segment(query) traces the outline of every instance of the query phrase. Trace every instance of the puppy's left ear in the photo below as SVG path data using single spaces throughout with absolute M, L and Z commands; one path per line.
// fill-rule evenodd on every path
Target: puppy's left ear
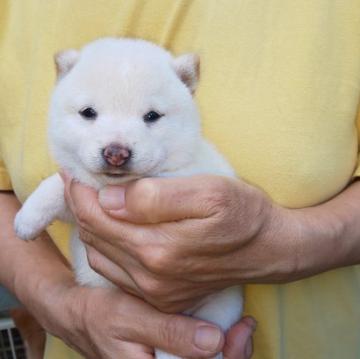
M 200 75 L 200 57 L 196 54 L 184 54 L 174 59 L 174 68 L 177 74 L 181 80 L 189 89 L 192 94 L 195 92 Z
M 54 55 L 55 66 L 56 64 L 57 78 L 59 79 L 66 75 L 73 67 L 76 63 L 78 61 L 79 55 L 79 51 L 72 49 L 68 50 L 64 50 L 59 52 Z

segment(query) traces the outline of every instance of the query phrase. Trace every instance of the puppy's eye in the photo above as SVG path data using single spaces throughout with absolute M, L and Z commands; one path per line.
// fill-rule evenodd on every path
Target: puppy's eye
M 97 113 L 94 109 L 90 107 L 87 107 L 79 111 L 79 113 L 83 118 L 88 119 L 95 119 L 97 117 Z
M 149 123 L 157 121 L 157 120 L 163 116 L 163 115 L 160 114 L 154 111 L 149 111 L 151 112 L 146 113 L 143 117 L 144 122 Z

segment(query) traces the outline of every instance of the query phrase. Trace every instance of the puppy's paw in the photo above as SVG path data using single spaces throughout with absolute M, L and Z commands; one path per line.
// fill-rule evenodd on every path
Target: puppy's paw
M 23 240 L 34 240 L 44 229 L 38 218 L 32 213 L 27 212 L 29 211 L 20 210 L 17 214 L 14 221 L 14 229 L 17 236 L 18 237 Z

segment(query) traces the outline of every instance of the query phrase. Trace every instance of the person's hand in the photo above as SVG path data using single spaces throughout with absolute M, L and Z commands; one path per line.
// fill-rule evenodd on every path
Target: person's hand
M 252 335 L 257 323 L 250 317 L 244 317 L 232 328 L 228 332 L 226 338 L 226 343 L 223 349 L 224 357 L 228 359 L 247 359 L 251 357 L 253 349 L 252 340 Z M 104 260 L 110 272 L 115 269 L 115 273 L 119 273 L 122 278 L 126 278 L 127 288 L 129 291 L 138 294 L 137 289 L 135 284 L 135 291 L 131 288 L 134 288 L 134 283 L 129 276 L 127 276 L 126 272 L 121 270 L 120 268 L 113 268 L 113 263 L 90 247 L 87 248 L 91 251 L 87 253 L 90 257 L 92 250 L 96 256 L 96 252 L 100 256 L 99 258 Z M 70 202 L 69 187 L 67 187 L 67 197 Z M 85 236 L 91 234 L 82 231 Z M 122 281 L 122 285 L 126 282 Z M 69 185 L 69 180 L 67 182 Z
M 201 298 L 220 289 L 244 282 L 278 282 L 286 280 L 296 264 L 296 251 L 291 245 L 291 236 L 285 241 L 277 235 L 283 227 L 291 224 L 286 210 L 274 205 L 262 191 L 239 180 L 213 176 L 196 176 L 187 178 L 165 179 L 146 178 L 121 186 L 113 186 L 102 190 L 99 195 L 101 206 L 98 200 L 98 194 L 92 189 L 65 178 L 67 201 L 78 221 L 82 240 L 86 243 L 89 262 L 93 268 L 119 286 L 145 299 L 163 311 L 177 312 L 189 307 Z
M 116 357 L 130 359 L 154 359 L 154 347 L 160 348 L 168 352 L 187 358 L 207 358 L 212 357 L 218 352 L 223 350 L 225 359 L 249 359 L 252 354 L 252 334 L 256 327 L 256 322 L 250 317 L 245 317 L 229 331 L 224 347 L 224 338 L 220 330 L 214 325 L 185 316 L 161 313 L 141 300 L 116 289 L 90 288 L 76 286 L 70 287 L 66 286 L 62 287 L 54 286 L 57 290 L 48 292 L 48 302 L 52 309 L 40 318 L 48 331 L 53 334 L 60 337 L 65 343 L 89 359 L 111 359 Z
M 36 310 L 37 316 L 43 326 L 52 334 L 59 337 L 67 344 L 88 359 L 110 359 L 114 358 L 141 359 L 152 359 L 154 346 L 169 352 L 183 357 L 194 358 L 205 358 L 212 357 L 223 348 L 224 340 L 221 330 L 211 324 L 181 315 L 167 314 L 162 313 L 143 301 L 128 294 L 118 289 L 88 288 L 75 285 L 61 285 L 57 283 L 46 287 L 46 306 Z M 242 329 L 241 337 L 245 338 L 248 334 Z M 241 322 L 238 327 L 246 325 Z M 45 291 L 44 287 L 39 291 Z
M 164 314 L 142 301 L 116 289 L 87 288 L 78 286 L 74 281 L 73 274 L 66 260 L 45 232 L 36 241 L 24 242 L 15 237 L 13 225 L 14 217 L 20 205 L 13 194 L 0 194 L 0 222 L 1 226 L 0 241 L 3 249 L 0 253 L 0 266 L 5 270 L 0 270 L 0 282 L 11 290 L 31 313 L 45 330 L 63 340 L 88 358 L 105 359 L 117 357 L 142 359 L 153 358 L 153 346 L 191 357 L 208 357 L 222 349 L 228 359 L 248 358 L 247 354 L 251 353 L 251 336 L 255 323 L 251 318 L 245 318 L 231 329 L 224 348 L 222 348 L 223 334 L 213 325 L 187 317 Z M 198 329 L 210 328 L 210 331 L 199 333 Z M 207 345 L 208 349 L 200 349 Z

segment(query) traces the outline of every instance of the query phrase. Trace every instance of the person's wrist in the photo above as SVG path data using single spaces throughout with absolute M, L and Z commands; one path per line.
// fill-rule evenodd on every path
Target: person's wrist
M 344 248 L 339 247 L 339 240 L 344 232 L 344 224 L 339 217 L 323 208 L 313 207 L 299 209 L 284 209 L 286 213 L 287 229 L 282 236 L 282 241 L 291 248 L 289 259 L 293 262 L 292 269 L 289 273 L 287 281 L 292 281 L 308 277 L 341 266 L 342 258 L 346 256 L 344 252 Z
M 46 303 L 46 307 L 49 314 L 48 319 L 47 330 L 52 334 L 61 338 L 66 341 L 69 336 L 83 332 L 85 301 L 88 295 L 86 292 L 90 288 L 80 287 L 77 283 L 65 282 L 56 287 L 53 291 L 54 301 Z
M 298 250 L 301 234 L 301 223 L 291 210 L 280 206 L 274 203 L 269 200 L 266 209 L 262 226 L 255 240 L 260 240 L 262 243 L 264 255 L 267 259 L 267 265 L 260 269 L 259 278 L 261 282 L 280 283 L 291 281 L 296 279 L 302 266 L 299 262 Z
M 49 267 L 39 267 L 37 271 L 30 273 L 25 269 L 18 271 L 14 279 L 14 290 L 17 297 L 36 318 L 45 329 L 50 332 L 54 331 L 53 325 L 55 321 L 61 321 L 64 317 L 66 313 L 61 309 L 65 303 L 63 299 L 66 293 L 76 286 L 72 271 L 64 265 L 55 265 L 53 269 Z

